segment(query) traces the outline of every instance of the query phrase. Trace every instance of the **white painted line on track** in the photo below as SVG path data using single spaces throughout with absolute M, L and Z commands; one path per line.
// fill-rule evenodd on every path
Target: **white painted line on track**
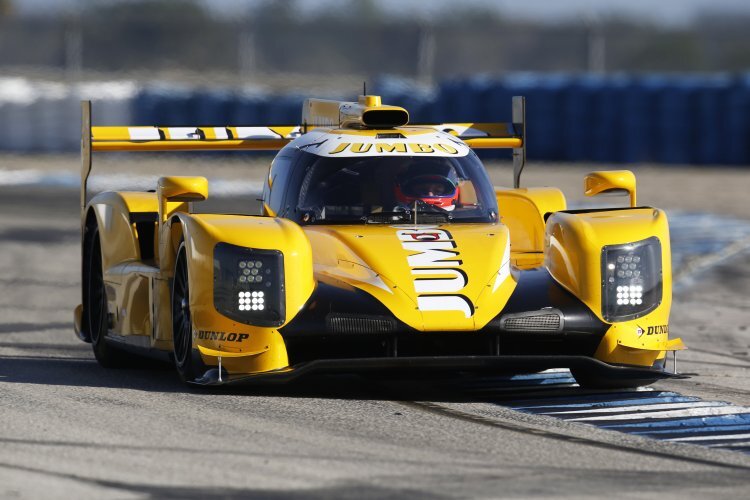
M 705 446 L 713 448 L 726 448 L 732 450 L 735 448 L 750 448 L 750 441 L 740 441 L 742 442 L 722 443 L 699 443 Z
M 731 440 L 746 440 L 750 438 L 750 433 L 746 433 L 744 434 L 729 434 L 710 436 L 693 436 L 689 437 L 669 438 L 665 439 L 666 441 L 679 442 L 689 442 L 708 441 Z
M 697 401 L 699 402 L 679 403 L 670 403 L 645 405 L 614 407 L 599 408 L 576 410 L 568 410 L 556 412 L 543 412 L 540 414 L 551 415 L 566 415 L 581 414 L 604 413 L 612 413 L 624 410 L 628 412 L 649 412 L 659 410 L 674 410 L 703 407 L 716 407 L 727 406 L 730 404 L 723 402 L 719 402 Z
M 569 419 L 571 421 L 585 422 L 604 421 L 638 420 L 659 419 L 665 419 L 727 415 L 750 414 L 750 408 L 733 406 L 732 405 L 716 407 L 716 406 L 676 410 L 649 412 L 626 413 L 615 415 L 584 417 Z

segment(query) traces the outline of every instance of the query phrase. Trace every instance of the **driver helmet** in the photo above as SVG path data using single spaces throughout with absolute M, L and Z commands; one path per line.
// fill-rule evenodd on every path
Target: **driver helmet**
M 454 168 L 450 164 L 430 163 L 417 164 L 412 166 L 403 174 L 398 177 L 395 189 L 395 196 L 398 202 L 410 206 L 417 199 L 447 211 L 453 211 L 457 205 L 459 194 L 458 177 Z

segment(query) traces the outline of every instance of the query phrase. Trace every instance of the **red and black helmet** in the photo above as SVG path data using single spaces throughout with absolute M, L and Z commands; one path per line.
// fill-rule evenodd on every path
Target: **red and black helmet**
M 447 211 L 453 210 L 457 204 L 459 195 L 458 178 L 453 168 L 446 165 L 435 165 L 434 168 L 428 168 L 410 169 L 406 174 L 400 175 L 395 190 L 395 197 L 401 204 L 410 205 L 417 199 Z

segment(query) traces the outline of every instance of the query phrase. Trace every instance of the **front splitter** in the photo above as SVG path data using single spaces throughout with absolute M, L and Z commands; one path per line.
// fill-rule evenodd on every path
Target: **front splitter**
M 553 368 L 582 369 L 595 376 L 612 379 L 634 382 L 641 381 L 648 383 L 658 379 L 673 378 L 688 378 L 684 375 L 643 367 L 621 366 L 611 365 L 586 356 L 509 356 L 464 356 L 327 359 L 302 363 L 285 369 L 254 374 L 239 374 L 231 375 L 214 368 L 209 370 L 201 377 L 190 383 L 195 385 L 206 386 L 285 383 L 310 375 L 343 373 L 354 374 L 366 374 L 383 373 L 403 375 L 405 377 L 429 373 L 474 372 L 479 374 L 502 373 L 531 373 Z

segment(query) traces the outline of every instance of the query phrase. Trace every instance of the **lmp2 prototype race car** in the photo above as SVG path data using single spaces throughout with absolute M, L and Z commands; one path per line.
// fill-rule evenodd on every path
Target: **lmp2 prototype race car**
M 569 368 L 581 386 L 637 386 L 675 375 L 666 369 L 667 352 L 685 348 L 680 340 L 667 338 L 671 295 L 670 240 L 665 212 L 636 204 L 636 180 L 630 171 L 598 171 L 584 178 L 585 195 L 617 191 L 630 194 L 630 207 L 569 210 L 559 188 L 519 188 L 526 152 L 524 98 L 514 97 L 512 123 L 453 123 L 410 126 L 406 109 L 382 104 L 379 96 L 363 95 L 355 102 L 306 99 L 300 126 L 151 127 L 91 127 L 91 102 L 82 102 L 82 304 L 75 309 L 76 333 L 92 345 L 96 358 L 105 368 L 124 364 L 137 352 L 171 356 L 182 380 L 199 385 L 289 380 L 305 374 L 338 372 L 399 374 L 535 372 L 549 368 Z M 264 181 L 260 215 L 194 214 L 192 205 L 208 198 L 209 186 L 206 177 L 161 177 L 152 192 L 102 192 L 88 199 L 87 186 L 94 151 L 159 151 L 279 150 Z M 512 148 L 514 188 L 494 188 L 474 148 Z

